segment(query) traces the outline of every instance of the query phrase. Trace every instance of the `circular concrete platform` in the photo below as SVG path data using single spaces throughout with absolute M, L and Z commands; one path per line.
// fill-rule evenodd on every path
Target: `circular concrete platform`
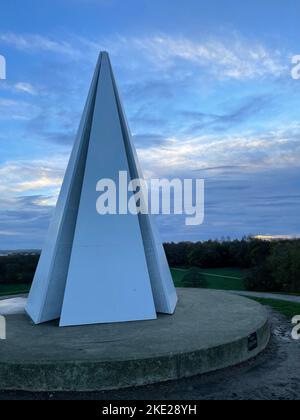
M 179 301 L 175 316 L 159 315 L 158 320 L 126 323 L 59 328 L 56 322 L 35 326 L 25 314 L 7 315 L 7 339 L 0 342 L 0 390 L 57 391 L 91 391 L 113 389 L 149 384 L 191 376 L 235 365 L 254 357 L 267 346 L 270 336 L 270 330 L 267 312 L 262 306 L 248 299 L 216 291 L 193 289 L 178 289 Z

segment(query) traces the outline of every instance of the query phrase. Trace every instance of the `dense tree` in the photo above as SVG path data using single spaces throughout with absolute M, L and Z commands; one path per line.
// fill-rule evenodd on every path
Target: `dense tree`
M 4 261 L 0 259 L 0 283 L 2 278 L 3 279 L 6 278 L 6 265 Z
M 169 243 L 165 244 L 165 249 L 168 260 L 169 265 L 172 267 L 185 267 L 189 265 L 188 256 L 189 254 L 191 249 L 193 248 L 194 244 L 189 242 L 181 242 L 179 243 Z
M 0 256 L 0 284 L 28 284 L 32 282 L 39 258 L 39 254 L 33 254 L 22 253 L 18 254 L 11 254 L 7 256 Z
M 249 274 L 246 279 L 246 286 L 248 290 L 269 291 L 300 292 L 300 240 L 282 240 L 269 242 L 253 238 L 244 238 L 240 240 L 207 241 L 194 243 L 166 244 L 165 248 L 170 265 L 174 267 L 222 268 L 229 267 L 243 268 L 248 269 Z
M 250 291 L 260 291 L 267 292 L 276 290 L 276 287 L 274 287 L 274 280 L 272 272 L 268 263 L 264 261 L 264 263 L 258 266 L 253 267 L 249 272 L 246 278 L 246 289 Z M 281 291 L 280 286 L 276 291 Z
M 262 248 L 255 249 L 254 254 L 258 254 L 252 261 L 252 267 L 246 280 L 246 286 L 248 290 L 287 292 L 300 292 L 300 243 L 299 239 L 294 241 L 280 241 L 269 244 L 269 249 L 261 247 Z
M 244 238 L 240 240 L 209 241 L 193 243 L 189 242 L 171 243 L 165 244 L 166 253 L 170 267 L 191 267 L 184 280 L 185 284 L 194 287 L 206 287 L 205 280 L 199 273 L 199 268 L 246 268 L 248 272 L 246 280 L 247 290 L 289 292 L 300 292 L 300 240 L 285 240 L 269 242 L 251 238 Z M 39 258 L 39 254 L 20 253 L 0 257 L 0 284 L 14 284 L 31 283 L 34 275 Z

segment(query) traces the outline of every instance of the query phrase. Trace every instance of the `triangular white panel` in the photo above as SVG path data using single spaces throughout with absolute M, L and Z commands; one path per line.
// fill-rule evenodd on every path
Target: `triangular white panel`
M 118 185 L 119 171 L 126 171 L 129 179 L 141 178 L 141 173 L 115 82 L 107 53 L 102 53 L 99 59 L 77 138 L 70 160 L 46 244 L 43 250 L 28 301 L 27 311 L 35 323 L 45 322 L 60 317 L 60 326 L 156 319 L 156 312 L 173 313 L 176 307 L 177 297 L 163 248 L 157 234 L 151 217 L 147 215 L 99 215 L 96 210 L 96 202 L 98 195 L 96 188 L 97 182 L 104 178 L 113 179 Z
M 94 110 L 94 105 L 100 67 L 100 59 L 99 59 L 83 114 L 79 129 L 66 172 L 61 190 L 43 249 L 30 292 L 26 308 L 27 312 L 36 324 L 60 318 L 72 246 L 84 172 L 92 119 Z
M 177 295 L 171 275 L 163 246 L 156 228 L 152 215 L 144 215 L 140 214 L 140 223 L 141 229 L 151 282 L 156 310 L 157 312 L 171 314 L 174 312 L 177 302 Z M 132 141 L 130 132 L 126 117 L 114 78 L 112 70 L 111 73 L 113 80 L 115 89 L 115 93 L 118 105 L 121 124 L 122 124 L 125 146 L 130 167 L 131 179 L 138 178 L 142 180 L 143 176 L 138 160 L 135 148 Z

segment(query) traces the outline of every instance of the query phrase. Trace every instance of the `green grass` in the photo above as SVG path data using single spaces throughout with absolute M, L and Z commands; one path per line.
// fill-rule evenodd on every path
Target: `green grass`
M 244 279 L 247 272 L 244 270 L 226 268 L 222 269 L 199 269 L 200 272 L 204 273 L 205 278 L 208 283 L 208 288 L 211 289 L 227 290 L 246 291 L 245 286 Z M 248 297 L 251 299 L 259 303 L 272 308 L 280 313 L 289 319 L 291 319 L 295 316 L 300 314 L 300 304 L 296 303 L 279 300 L 263 298 L 258 298 Z M 171 271 L 173 278 L 176 287 L 182 287 L 182 280 L 189 269 L 180 269 L 172 268 Z M 222 277 L 214 277 L 213 275 L 218 276 Z
M 300 292 L 284 292 L 280 291 L 282 292 L 271 292 L 274 294 L 282 294 L 292 296 L 300 296 Z
M 244 280 L 246 272 L 245 270 L 230 268 L 223 268 L 219 269 L 199 269 L 199 272 L 204 273 L 205 278 L 208 284 L 208 289 L 231 290 L 243 291 L 246 290 Z M 172 268 L 171 271 L 176 288 L 177 287 L 182 287 L 182 280 L 186 273 L 187 273 L 188 269 L 180 269 Z
M 3 285 L 0 284 L 0 296 L 12 295 L 19 294 L 28 293 L 30 288 L 30 285 L 26 284 L 14 285 L 7 284 Z
M 268 306 L 284 315 L 285 316 L 289 319 L 291 319 L 295 316 L 300 314 L 300 304 L 296 303 L 278 300 L 262 298 L 257 298 L 249 297 L 249 299 L 251 299 L 263 305 L 264 305 Z
M 229 268 L 224 268 L 222 269 L 210 269 L 198 270 L 201 272 L 205 273 L 205 278 L 208 284 L 208 289 L 232 290 L 243 291 L 245 290 L 244 279 L 246 271 L 244 270 Z M 0 285 L 0 296 L 28 293 L 31 286 L 27 284 L 15 285 Z M 182 287 L 182 279 L 189 269 L 177 269 L 173 268 L 171 270 L 174 282 L 176 287 Z

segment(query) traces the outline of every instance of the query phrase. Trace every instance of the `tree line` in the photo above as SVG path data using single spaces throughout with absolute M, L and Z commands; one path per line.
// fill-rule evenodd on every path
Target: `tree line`
M 263 241 L 259 239 L 251 238 L 244 238 L 241 240 L 229 240 L 215 241 L 211 240 L 203 242 L 194 243 L 190 242 L 172 243 L 165 244 L 166 255 L 170 266 L 175 267 L 187 268 L 191 267 L 202 268 L 226 268 L 226 267 L 247 269 L 247 275 L 245 281 L 247 290 L 289 292 L 300 292 L 300 240 L 291 240 Z
M 300 240 L 284 240 L 268 242 L 252 238 L 244 238 L 240 240 L 226 240 L 216 241 L 212 240 L 194 243 L 190 242 L 168 243 L 164 245 L 170 267 L 187 268 L 237 268 L 246 269 L 247 275 L 245 281 L 247 290 L 287 292 L 300 292 Z M 20 253 L 0 257 L 0 284 L 28 284 L 32 282 L 39 258 L 39 253 L 32 254 Z M 188 280 L 194 285 L 198 279 L 195 269 Z M 205 282 L 202 278 L 203 288 Z
M 16 254 L 10 254 L 6 256 L 0 256 L 0 284 L 29 284 L 32 282 L 39 258 L 39 254 L 33 254 L 20 253 Z

